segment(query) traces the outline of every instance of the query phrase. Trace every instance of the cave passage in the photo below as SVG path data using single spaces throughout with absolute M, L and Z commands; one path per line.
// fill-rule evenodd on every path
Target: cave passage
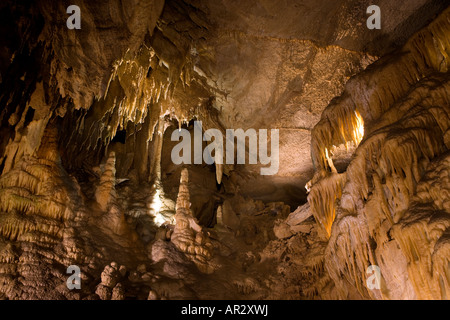
M 445 300 L 450 298 L 450 14 L 448 1 L 438 0 L 382 1 L 372 7 L 364 1 L 338 0 L 239 1 L 229 0 L 153 0 L 96 2 L 81 0 L 67 8 L 65 2 L 3 0 L 0 5 L 0 271 L 0 300 Z

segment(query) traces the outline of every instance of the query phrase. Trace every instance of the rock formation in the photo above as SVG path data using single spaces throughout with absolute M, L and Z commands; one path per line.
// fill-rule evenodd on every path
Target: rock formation
M 450 218 L 445 208 L 445 189 L 440 190 L 439 200 L 430 199 L 429 192 L 421 191 L 428 182 L 428 172 L 440 165 L 436 163 L 448 153 L 447 138 L 449 127 L 448 88 L 448 56 L 450 48 L 447 36 L 450 30 L 448 9 L 428 26 L 413 36 L 400 51 L 379 60 L 368 69 L 348 82 L 344 94 L 329 105 L 313 131 L 312 146 L 313 158 L 319 170 L 313 181 L 309 200 L 316 218 L 326 229 L 330 238 L 326 253 L 327 269 L 339 288 L 341 298 L 347 298 L 351 287 L 363 297 L 372 298 L 408 299 L 446 299 L 449 284 L 448 271 L 448 256 L 436 264 L 431 263 L 436 248 L 445 251 L 447 226 Z M 345 174 L 323 173 L 331 170 L 325 149 L 349 141 L 360 144 L 349 164 Z M 371 265 L 379 265 L 384 282 L 379 292 L 369 291 L 365 285 L 366 269 Z M 363 119 L 365 130 L 363 142 L 353 137 L 358 125 L 356 117 L 359 113 Z M 402 279 L 407 285 L 399 286 L 393 279 Z M 447 174 L 441 171 L 441 179 Z
M 65 2 L 3 0 L 0 6 L 0 135 L 0 299 L 148 300 L 181 299 L 450 299 L 450 10 L 446 1 L 412 0 L 407 2 L 377 1 L 383 14 L 381 31 L 366 28 L 368 1 L 289 0 L 283 2 L 259 0 L 152 0 L 95 2 L 80 0 L 81 29 L 68 29 Z M 241 130 L 246 135 L 245 162 L 198 162 L 209 143 L 226 143 L 226 129 Z M 279 129 L 279 171 L 271 176 L 260 175 L 263 162 L 252 163 L 251 141 L 261 138 L 263 130 Z M 191 158 L 180 164 L 173 161 L 176 132 L 190 135 Z M 373 270 L 379 270 L 379 288 L 369 285 Z M 202 134 L 213 128 L 224 141 Z M 222 158 L 224 150 L 216 149 L 209 158 Z M 72 279 L 79 280 L 80 288 L 70 288 Z M 194 138 L 201 121 L 200 141 Z M 235 145 L 232 158 L 236 159 L 240 149 Z
M 184 168 L 181 172 L 180 185 L 176 205 L 176 213 L 174 217 L 175 221 L 175 227 L 171 236 L 171 242 L 181 251 L 187 254 L 190 259 L 198 266 L 200 270 L 206 273 L 212 273 L 214 270 L 214 265 L 208 263 L 212 255 L 212 244 L 207 234 L 203 232 L 202 228 L 195 219 L 190 208 L 191 205 L 190 200 L 188 184 L 188 170 Z

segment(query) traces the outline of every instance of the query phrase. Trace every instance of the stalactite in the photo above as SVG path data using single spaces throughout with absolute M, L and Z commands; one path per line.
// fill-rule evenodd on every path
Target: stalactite
M 370 133 L 356 151 L 355 155 L 347 170 L 347 181 L 343 189 L 339 208 L 342 217 L 335 222 L 332 229 L 328 257 L 330 271 L 337 266 L 347 265 L 348 262 L 340 261 L 335 257 L 352 256 L 352 252 L 360 252 L 358 242 L 365 243 L 368 249 L 357 254 L 353 265 L 339 270 L 347 276 L 347 281 L 355 286 L 362 296 L 373 297 L 372 292 L 367 291 L 363 284 L 365 280 L 362 276 L 368 265 L 361 262 L 370 260 L 372 264 L 381 264 L 370 257 L 384 256 L 384 262 L 394 259 L 391 251 L 383 251 L 383 247 L 390 242 L 389 230 L 396 224 L 403 224 L 413 197 L 420 192 L 417 187 L 430 161 L 446 151 L 442 138 L 443 134 L 448 128 L 443 125 L 443 119 L 437 119 L 432 115 L 437 113 L 428 111 L 431 106 L 435 106 L 436 99 L 428 93 L 421 101 L 407 100 L 399 108 L 406 111 L 409 106 L 409 113 L 405 112 L 407 118 L 400 121 L 392 119 L 388 113 L 380 120 L 386 125 Z M 364 225 L 368 225 L 367 235 L 356 241 L 348 239 L 348 235 L 354 235 L 357 229 Z M 416 235 L 414 239 L 403 241 L 402 250 L 407 257 L 412 255 L 407 253 L 408 244 L 420 242 L 420 237 Z M 418 276 L 423 279 L 424 271 L 409 271 L 409 277 L 413 279 Z M 370 246 L 369 235 L 378 243 L 378 251 L 373 251 Z M 345 227 L 344 219 L 356 219 L 353 228 Z M 414 287 L 418 297 L 433 297 L 424 293 L 420 294 L 419 286 Z M 390 275 L 403 272 L 402 270 L 385 270 Z M 400 233 L 396 233 L 395 240 L 402 244 Z M 445 92 L 447 85 L 446 81 L 438 91 Z M 332 278 L 336 281 L 340 277 L 338 273 L 332 273 Z M 440 110 L 448 114 L 448 109 L 444 107 Z M 425 251 L 415 255 L 423 256 Z M 383 293 L 385 297 L 394 297 Z M 346 248 L 346 253 L 339 252 Z M 420 103 L 421 109 L 415 104 Z M 429 283 L 430 279 L 422 281 Z
M 439 254 L 449 252 L 445 234 L 449 224 L 449 210 L 441 205 L 448 200 L 444 185 L 435 193 L 428 187 L 430 178 L 423 174 L 440 172 L 440 178 L 446 177 L 447 173 L 433 165 L 433 161 L 447 151 L 446 135 L 450 124 L 449 95 L 448 56 L 450 45 L 447 35 L 450 31 L 449 10 L 445 10 L 435 21 L 412 37 L 396 57 L 386 57 L 373 64 L 364 72 L 349 81 L 342 96 L 332 101 L 312 133 L 312 155 L 318 172 L 308 186 L 311 191 L 308 199 L 317 222 L 328 226 L 330 238 L 326 253 L 326 268 L 339 289 L 340 298 L 346 298 L 353 289 L 363 298 L 428 298 L 441 299 L 448 296 L 448 280 L 446 270 L 448 259 L 434 253 L 434 246 L 441 245 Z M 342 184 L 330 184 L 330 174 L 323 173 L 333 167 L 327 152 L 332 146 L 360 139 L 355 134 L 360 120 L 358 114 L 364 119 L 364 137 L 355 152 L 346 172 L 346 177 Z M 374 264 L 381 268 L 382 285 L 379 291 L 368 290 L 365 284 L 367 279 L 366 268 Z M 400 290 L 391 279 L 405 279 L 404 289 Z M 433 199 L 428 198 L 434 194 L 440 195 Z M 436 261 L 435 270 L 431 261 Z M 336 212 L 335 218 L 330 212 Z M 333 217 L 327 221 L 324 217 Z
M 308 196 L 308 201 L 311 206 L 315 219 L 324 229 L 327 235 L 330 236 L 331 232 L 331 228 L 335 218 L 336 204 L 336 200 L 340 199 L 342 195 L 342 189 L 346 178 L 346 174 L 333 173 L 323 178 L 312 187 Z
M 417 187 L 417 193 L 412 198 L 411 203 L 402 220 L 394 226 L 393 233 L 408 261 L 408 271 L 415 290 L 420 299 L 448 299 L 450 294 L 450 279 L 449 275 L 450 251 L 449 233 L 450 229 L 450 191 L 449 187 L 450 181 L 450 158 L 448 154 L 432 162 Z
M 357 116 L 360 114 L 366 126 L 371 124 L 392 107 L 392 105 L 408 92 L 409 88 L 422 79 L 434 72 L 446 72 L 450 64 L 448 58 L 450 51 L 450 43 L 447 35 L 450 31 L 450 24 L 448 18 L 450 10 L 446 9 L 435 21 L 412 37 L 396 55 L 383 58 L 376 62 L 365 71 L 351 79 L 346 85 L 346 89 L 342 96 L 332 101 L 322 115 L 321 121 L 316 125 L 312 133 L 312 153 L 313 163 L 319 170 L 326 167 L 325 149 L 329 149 L 333 146 L 355 140 L 358 124 L 362 120 Z
M 224 165 L 222 164 L 215 163 L 216 171 L 216 180 L 217 184 L 221 184 L 222 183 L 222 179 L 223 175 Z
M 207 1 L 183 1 L 142 0 L 130 2 L 110 1 L 105 12 L 103 4 L 81 0 L 82 30 L 68 30 L 57 13 L 64 13 L 64 2 L 50 7 L 41 0 L 27 8 L 7 0 L 0 10 L 5 23 L 0 29 L 12 33 L 0 45 L 0 118 L 2 137 L 0 147 L 0 299 L 201 299 L 205 298 L 260 299 L 374 298 L 379 299 L 450 298 L 450 189 L 450 143 L 449 8 L 395 52 L 395 46 L 445 6 L 438 1 L 418 0 L 407 10 L 401 10 L 384 34 L 363 45 L 356 40 L 377 32 L 358 27 L 358 12 L 364 14 L 364 4 L 348 0 L 314 10 L 309 18 L 328 17 L 334 11 L 338 28 L 325 37 L 306 24 L 289 29 L 289 20 L 305 10 L 266 4 L 242 20 L 248 8 L 232 1 L 212 5 Z M 252 167 L 215 163 L 215 186 L 210 167 L 189 165 L 181 171 L 178 198 L 176 176 L 182 168 L 168 161 L 169 144 L 163 146 L 165 130 L 177 124 L 179 129 L 190 126 L 192 120 L 202 121 L 204 130 L 218 129 L 225 138 L 225 127 L 281 128 L 281 171 L 273 177 L 255 178 Z M 297 190 L 298 184 L 311 175 L 311 170 L 317 170 L 308 185 L 308 203 L 289 214 L 289 205 L 282 202 L 262 203 L 276 197 L 297 204 L 305 195 Z M 82 290 L 68 290 L 66 269 L 70 265 L 81 266 Z M 378 266 L 381 271 L 381 288 L 372 291 L 366 284 L 368 266 Z M 386 2 L 382 21 L 389 21 L 397 7 Z M 387 52 L 391 52 L 353 78 L 355 74 Z M 310 130 L 327 104 L 319 123 Z M 314 168 L 307 162 L 310 149 Z M 274 24 L 276 15 L 286 20 Z

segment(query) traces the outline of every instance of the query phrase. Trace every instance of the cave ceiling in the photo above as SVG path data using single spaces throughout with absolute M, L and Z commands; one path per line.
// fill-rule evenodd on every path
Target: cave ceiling
M 121 267 L 138 268 L 137 274 L 146 274 L 141 265 L 151 261 L 174 279 L 183 274 L 187 280 L 179 294 L 165 282 L 155 279 L 156 287 L 143 295 L 159 297 L 163 291 L 173 298 L 211 298 L 207 288 L 218 273 L 215 291 L 224 290 L 223 297 L 242 297 L 251 291 L 253 298 L 441 298 L 448 294 L 448 224 L 449 200 L 435 191 L 439 171 L 446 180 L 450 143 L 448 114 L 449 19 L 448 2 L 435 0 L 381 0 L 376 3 L 382 10 L 382 29 L 367 29 L 369 0 L 197 0 L 25 1 L 3 1 L 0 5 L 0 189 L 0 253 L 3 260 L 0 274 L 20 274 L 6 265 L 27 251 L 30 256 L 46 251 L 44 243 L 58 246 L 53 259 L 62 265 L 82 259 L 92 283 L 102 278 L 95 294 L 103 299 L 125 295 L 118 279 L 130 275 Z M 183 129 L 193 134 L 196 122 L 201 121 L 203 130 L 216 129 L 224 135 L 227 129 L 279 130 L 279 165 L 275 175 L 260 175 L 261 165 L 227 163 L 176 165 L 171 160 L 171 132 Z M 257 276 L 245 278 L 240 269 L 218 274 L 228 257 L 254 265 L 253 274 L 264 274 L 263 262 L 275 258 L 280 246 L 277 239 L 289 247 L 299 265 L 304 264 L 318 285 L 302 284 L 300 296 L 288 283 L 299 280 L 292 275 L 263 284 Z M 395 270 L 385 277 L 388 282 L 397 277 L 409 284 L 404 287 L 390 286 L 385 292 L 373 293 L 361 288 L 362 276 L 351 276 L 366 268 L 367 260 Z M 0 287 L 0 297 L 40 298 L 39 290 L 17 289 L 8 275 Z M 66 8 L 75 3 L 81 11 L 81 29 L 68 29 Z M 410 244 L 422 225 L 426 224 L 428 242 L 415 250 Z M 418 276 L 424 270 L 447 277 L 447 285 L 426 285 L 437 280 Z M 297 233 L 309 234 L 314 230 L 314 241 L 296 240 Z M 197 271 L 211 277 L 195 290 L 191 288 L 201 277 Z M 223 284 L 234 274 L 237 293 Z M 17 247 L 7 241 L 42 245 L 36 250 L 21 244 Z M 66 291 L 47 298 L 77 298 Z M 117 266 L 113 254 L 127 247 Z M 290 269 L 281 261 L 279 267 L 305 275 L 305 269 Z M 216 224 L 229 226 L 228 232 L 221 229 L 209 232 Z M 103 234 L 111 238 L 110 245 L 101 246 Z M 418 255 L 426 257 L 424 264 L 412 263 Z M 398 242 L 387 249 L 391 235 Z M 167 256 L 173 265 L 161 267 Z M 441 181 L 440 191 L 450 186 Z M 75 230 L 84 230 L 78 239 Z M 236 239 L 229 239 L 231 229 Z

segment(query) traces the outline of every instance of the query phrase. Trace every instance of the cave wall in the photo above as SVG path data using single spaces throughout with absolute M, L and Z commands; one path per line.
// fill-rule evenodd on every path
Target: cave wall
M 449 111 L 448 65 L 449 47 L 448 36 L 450 29 L 447 10 L 428 26 L 414 35 L 400 51 L 382 58 L 348 82 L 343 95 L 335 99 L 327 108 L 313 131 L 312 144 L 312 154 L 317 170 L 308 199 L 317 220 L 328 233 L 329 241 L 326 254 L 327 269 L 340 290 L 339 295 L 344 299 L 355 289 L 362 297 L 393 299 L 447 299 L 449 283 L 448 272 L 448 236 L 449 218 L 445 182 L 448 170 L 444 168 L 448 157 Z M 349 141 L 359 144 L 346 171 L 340 174 L 336 172 L 326 151 L 333 145 L 345 144 Z M 369 291 L 365 285 L 368 276 L 365 270 L 372 265 L 380 266 L 383 283 L 379 291 Z M 358 125 L 358 114 L 364 120 L 364 138 L 361 142 L 355 135 Z M 438 175 L 442 178 L 442 182 L 433 179 Z
M 80 31 L 66 28 L 68 2 L 28 1 L 4 1 L 0 6 L 1 25 L 0 90 L 0 299 L 203 299 L 222 298 L 245 299 L 449 299 L 449 249 L 448 150 L 450 145 L 449 86 L 449 13 L 445 1 L 379 1 L 383 11 L 383 30 L 370 32 L 364 25 L 369 1 L 286 1 L 285 5 L 265 0 L 240 1 L 164 0 L 78 2 L 83 17 Z M 201 120 L 205 129 L 280 129 L 280 171 L 273 177 L 260 177 L 258 165 L 174 166 L 170 160 L 170 130 L 191 126 L 192 120 Z M 66 287 L 66 267 L 77 264 L 82 270 L 83 289 L 73 292 Z M 368 290 L 366 268 L 372 264 L 381 267 L 381 290 Z

